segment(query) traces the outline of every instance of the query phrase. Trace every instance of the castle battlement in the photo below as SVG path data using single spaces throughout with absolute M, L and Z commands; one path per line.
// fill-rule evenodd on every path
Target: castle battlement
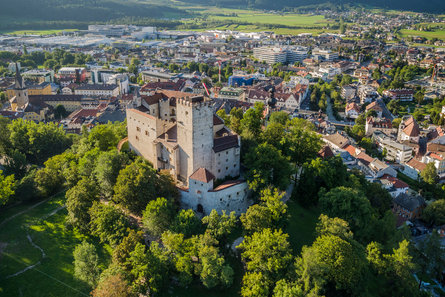
M 189 107 L 211 107 L 211 105 L 212 105 L 210 100 L 206 100 L 205 97 L 201 96 L 195 96 L 193 97 L 186 97 L 178 98 L 176 102 L 178 104 L 176 105 L 181 105 Z

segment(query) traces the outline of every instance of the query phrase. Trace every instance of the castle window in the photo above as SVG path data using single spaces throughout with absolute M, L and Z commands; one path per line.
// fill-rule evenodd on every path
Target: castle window
M 237 195 L 239 195 L 239 192 L 237 192 Z
M 188 115 L 188 111 L 185 111 L 185 115 Z
M 136 140 L 139 140 L 139 138 L 140 137 L 136 136 Z
M 222 172 L 220 171 L 222 170 L 218 169 L 218 173 Z
M 136 129 L 139 133 L 141 131 L 140 127 L 137 127 Z
M 228 170 L 228 167 L 226 167 L 226 170 Z
M 228 195 L 228 198 L 231 198 L 231 195 Z
M 226 151 L 226 155 L 228 155 L 228 151 Z
M 228 162 L 228 159 L 226 159 L 226 162 Z
M 149 132 L 147 131 L 145 131 L 145 135 L 148 136 L 149 136 Z

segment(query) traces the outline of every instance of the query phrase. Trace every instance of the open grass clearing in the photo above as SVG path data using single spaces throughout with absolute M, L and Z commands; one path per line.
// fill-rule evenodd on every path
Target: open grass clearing
M 40 205 L 21 214 L 4 224 L 0 230 L 0 239 L 3 249 L 0 264 L 0 296 L 7 296 L 74 296 L 88 296 L 91 289 L 85 283 L 73 279 L 73 253 L 75 246 L 87 238 L 78 232 L 65 229 L 66 209 L 61 208 L 65 200 L 64 194 L 60 194 Z M 109 261 L 111 250 L 107 245 L 104 249 L 94 240 L 89 241 L 95 243 L 103 267 Z M 11 278 L 6 277 L 24 269 L 28 266 L 40 262 L 40 263 L 30 270 Z M 27 233 L 32 239 L 33 243 L 42 249 L 47 256 L 42 259 L 42 253 L 27 240 Z M 5 220 L 6 216 L 3 212 L 0 217 L 0 222 Z M 23 207 L 18 207 L 17 212 L 23 211 Z M 13 210 L 8 210 L 7 215 L 11 215 Z
M 303 246 L 306 245 L 311 245 L 316 238 L 315 229 L 319 217 L 321 213 L 318 208 L 310 208 L 308 209 L 304 208 L 296 202 L 292 200 L 287 201 L 288 208 L 288 212 L 289 216 L 288 224 L 284 231 L 289 234 L 289 240 L 294 251 L 296 255 L 300 253 Z

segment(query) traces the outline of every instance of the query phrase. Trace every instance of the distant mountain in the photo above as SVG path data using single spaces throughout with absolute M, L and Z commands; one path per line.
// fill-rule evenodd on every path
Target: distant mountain
M 152 4 L 130 0 L 122 0 L 118 1 L 110 0 L 0 0 L 0 22 L 7 20 L 9 21 L 17 18 L 22 21 L 47 21 L 60 22 L 64 21 L 85 22 L 102 22 L 126 17 L 145 18 L 167 18 L 170 16 L 187 16 L 186 12 L 169 6 Z

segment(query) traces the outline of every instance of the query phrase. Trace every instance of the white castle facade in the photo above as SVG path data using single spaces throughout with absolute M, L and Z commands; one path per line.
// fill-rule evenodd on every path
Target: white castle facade
M 157 91 L 150 95 L 141 97 L 135 108 L 127 108 L 128 141 L 132 150 L 152 163 L 155 169 L 162 170 L 168 170 L 177 182 L 180 190 L 183 208 L 191 208 L 196 211 L 207 215 L 213 209 L 220 211 L 225 210 L 240 213 L 245 211 L 248 205 L 247 199 L 248 193 L 247 183 L 241 180 L 230 180 L 240 175 L 240 138 L 226 127 L 221 119 L 214 114 L 211 100 L 201 96 L 189 96 L 193 94 L 171 91 Z M 213 187 L 216 180 L 226 180 L 217 187 Z

